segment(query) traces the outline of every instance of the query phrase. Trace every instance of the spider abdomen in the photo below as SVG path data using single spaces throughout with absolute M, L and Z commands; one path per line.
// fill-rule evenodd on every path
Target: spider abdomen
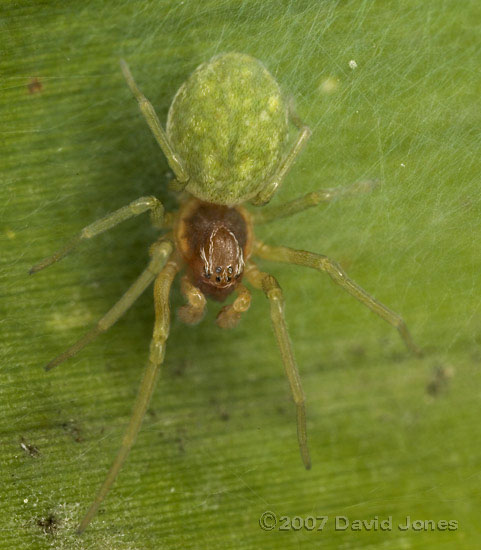
M 249 200 L 258 194 L 278 167 L 288 136 L 288 110 L 276 81 L 259 60 L 245 54 L 229 53 L 219 55 L 199 66 L 179 89 L 169 109 L 167 124 L 167 134 L 170 142 L 182 160 L 189 178 L 186 190 L 199 199 L 213 203 L 231 206 Z

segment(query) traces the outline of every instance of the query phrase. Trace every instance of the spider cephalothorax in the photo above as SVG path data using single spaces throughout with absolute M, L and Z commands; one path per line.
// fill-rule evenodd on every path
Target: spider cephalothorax
M 150 211 L 153 222 L 163 233 L 150 249 L 151 259 L 148 266 L 117 303 L 98 322 L 95 327 L 70 348 L 49 363 L 48 370 L 74 355 L 101 333 L 106 331 L 133 303 L 150 284 L 154 281 L 154 304 L 156 316 L 148 365 L 142 380 L 134 410 L 121 447 L 108 475 L 78 529 L 82 532 L 95 515 L 127 456 L 146 412 L 164 356 L 170 323 L 169 294 L 173 280 L 180 271 L 186 270 L 180 285 L 187 304 L 179 309 L 179 318 L 190 325 L 201 321 L 206 305 L 206 296 L 221 302 L 235 290 L 236 298 L 221 309 L 215 322 L 222 328 L 233 328 L 250 305 L 250 290 L 241 282 L 243 278 L 255 288 L 262 290 L 269 300 L 272 323 L 296 407 L 298 440 L 302 461 L 307 469 L 311 465 L 307 442 L 304 394 L 284 318 L 284 302 L 281 288 L 273 276 L 259 270 L 252 257 L 306 266 L 327 273 L 333 281 L 397 329 L 411 351 L 419 353 L 401 317 L 376 300 L 349 278 L 339 265 L 325 256 L 281 246 L 272 247 L 253 238 L 253 225 L 288 216 L 337 196 L 370 189 L 370 183 L 314 192 L 282 205 L 251 214 L 240 204 L 246 202 L 259 206 L 270 201 L 310 135 L 310 131 L 283 98 L 277 82 L 259 61 L 245 54 L 230 53 L 219 55 L 201 65 L 180 88 L 169 110 L 167 132 L 163 128 L 151 104 L 138 89 L 126 64 L 122 62 L 123 73 L 141 109 L 175 176 L 175 186 L 190 194 L 178 211 L 164 218 L 164 208 L 156 197 L 142 197 L 84 228 L 67 246 L 34 266 L 29 272 L 34 273 L 61 259 L 81 241 L 92 237 L 135 215 Z M 298 129 L 298 136 L 288 148 L 288 120 Z
M 175 237 L 180 251 L 186 264 L 190 282 L 213 300 L 222 301 L 233 291 L 242 280 L 245 264 L 251 254 L 252 232 L 252 223 L 248 213 L 243 207 L 230 207 L 206 203 L 193 198 L 182 206 L 177 216 L 175 227 Z

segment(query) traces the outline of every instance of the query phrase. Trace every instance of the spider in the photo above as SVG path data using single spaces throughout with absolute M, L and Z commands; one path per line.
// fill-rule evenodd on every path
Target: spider
M 153 196 L 143 197 L 87 226 L 64 248 L 32 267 L 29 273 L 35 273 L 60 260 L 82 241 L 90 239 L 127 219 L 148 211 L 153 224 L 164 232 L 150 248 L 150 263 L 128 290 L 88 333 L 46 366 L 47 371 L 70 358 L 116 322 L 153 281 L 155 320 L 148 362 L 121 446 L 104 482 L 78 528 L 81 534 L 93 518 L 124 463 L 139 430 L 155 386 L 164 357 L 170 322 L 169 295 L 174 278 L 182 270 L 181 289 L 187 303 L 178 311 L 180 319 L 187 324 L 199 323 L 204 314 L 207 297 L 222 303 L 233 291 L 236 296 L 232 303 L 221 308 L 215 321 L 220 328 L 234 328 L 250 305 L 251 295 L 243 280 L 263 291 L 269 300 L 271 320 L 297 412 L 297 432 L 301 458 L 306 469 L 312 467 L 307 442 L 305 400 L 284 317 L 284 301 L 282 291 L 276 279 L 258 268 L 252 257 L 309 267 L 327 273 L 334 282 L 397 329 L 409 349 L 416 354 L 420 354 L 402 318 L 370 295 L 347 276 L 339 264 L 323 255 L 263 243 L 254 237 L 253 225 L 288 216 L 343 195 L 365 191 L 373 185 L 369 182 L 356 183 L 346 188 L 329 189 L 313 192 L 285 204 L 251 213 L 241 204 L 247 202 L 260 207 L 270 201 L 312 133 L 296 114 L 291 102 L 284 100 L 277 82 L 259 60 L 245 54 L 227 53 L 216 56 L 198 67 L 182 85 L 175 96 L 168 112 L 166 132 L 162 127 L 152 105 L 139 90 L 125 61 L 121 61 L 122 72 L 138 104 L 174 175 L 173 187 L 182 192 L 179 211 L 166 214 L 160 201 Z M 289 121 L 298 129 L 297 138 L 289 146 L 288 139 Z

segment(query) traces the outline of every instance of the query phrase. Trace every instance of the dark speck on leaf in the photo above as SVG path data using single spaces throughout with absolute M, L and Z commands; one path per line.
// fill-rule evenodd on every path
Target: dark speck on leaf
M 32 457 L 36 457 L 40 455 L 40 453 L 39 449 L 35 445 L 27 443 L 24 439 L 23 436 L 20 441 L 20 446 L 25 453 Z
M 37 526 L 40 527 L 44 534 L 49 535 L 55 535 L 59 525 L 58 521 L 52 513 L 51 513 L 46 516 L 38 518 L 36 521 Z
M 27 87 L 30 94 L 33 94 L 41 92 L 43 88 L 43 86 L 39 79 L 35 77 L 28 83 Z
M 449 380 L 453 375 L 453 368 L 447 367 L 440 365 L 436 365 L 433 370 L 433 374 L 431 380 L 427 383 L 426 388 L 426 392 L 433 397 L 437 396 L 443 391 L 447 388 Z
M 62 422 L 62 427 L 66 433 L 70 435 L 73 439 L 74 441 L 79 443 L 83 441 L 83 438 L 81 434 L 81 428 L 72 420 L 70 420 L 63 423 Z

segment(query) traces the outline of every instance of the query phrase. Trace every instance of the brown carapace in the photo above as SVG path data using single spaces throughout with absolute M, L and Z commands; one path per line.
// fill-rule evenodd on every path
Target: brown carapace
M 190 282 L 207 296 L 218 301 L 224 301 L 229 294 L 234 290 L 242 280 L 245 264 L 251 254 L 252 242 L 252 222 L 249 213 L 242 206 L 230 207 L 203 202 L 192 197 L 179 211 L 174 230 L 177 247 L 180 252 L 187 267 L 187 271 Z

